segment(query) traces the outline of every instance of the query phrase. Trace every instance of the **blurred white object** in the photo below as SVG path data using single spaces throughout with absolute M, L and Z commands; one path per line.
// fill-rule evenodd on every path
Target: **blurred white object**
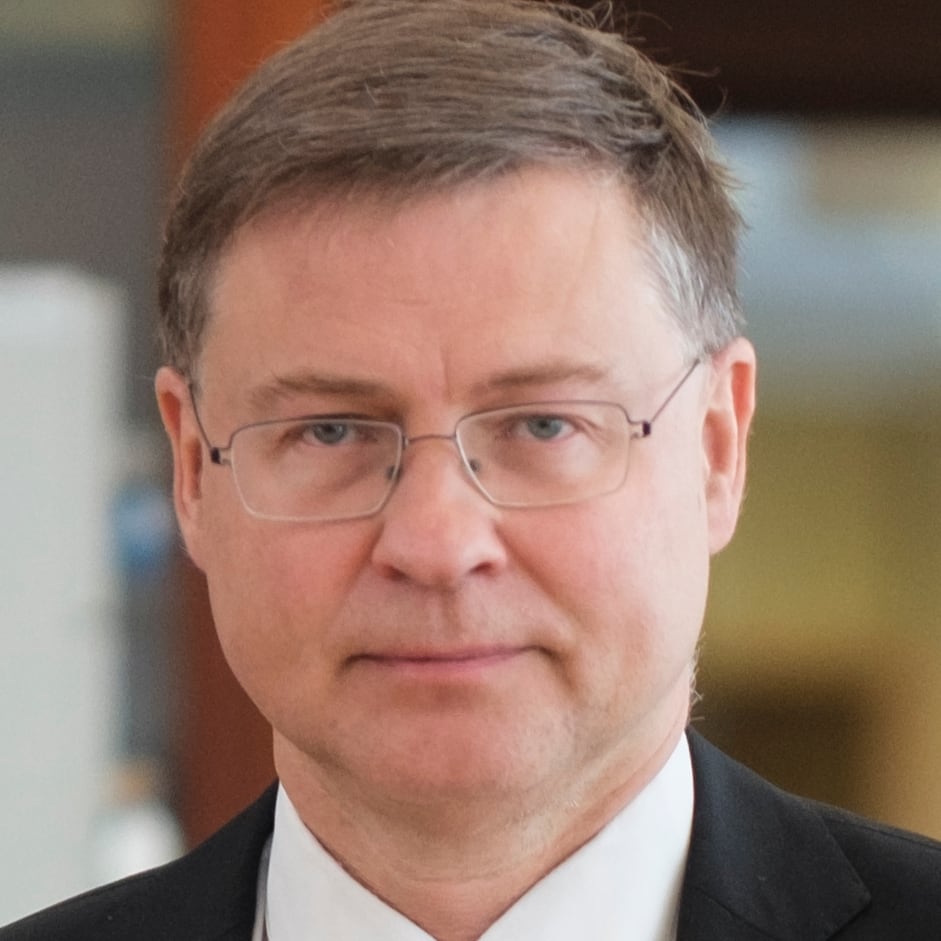
M 184 852 L 184 842 L 178 823 L 161 799 L 161 775 L 154 763 L 145 759 L 139 759 L 122 765 L 113 775 L 112 792 L 108 804 L 96 821 L 92 847 L 93 876 L 96 883 L 103 884 L 166 863 Z
M 0 844 L 7 849 L 0 867 L 0 924 L 93 884 L 91 829 L 102 802 L 105 775 L 112 766 L 118 723 L 119 608 L 118 581 L 110 556 L 110 505 L 115 487 L 121 416 L 124 311 L 120 290 L 67 268 L 0 268 L 0 608 L 0 748 L 4 766 L 0 781 Z

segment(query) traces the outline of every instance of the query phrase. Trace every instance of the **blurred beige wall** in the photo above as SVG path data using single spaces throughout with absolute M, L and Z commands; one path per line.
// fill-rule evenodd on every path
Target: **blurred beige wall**
M 941 434 L 941 386 L 920 410 L 897 418 L 856 416 L 853 420 L 760 413 L 752 443 L 749 494 L 737 537 L 715 564 L 700 683 L 705 700 L 695 709 L 712 736 L 785 786 L 906 827 L 941 836 Z

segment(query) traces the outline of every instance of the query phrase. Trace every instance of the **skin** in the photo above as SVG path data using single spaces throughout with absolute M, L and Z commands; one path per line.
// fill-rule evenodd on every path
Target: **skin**
M 166 367 L 157 376 L 157 397 L 174 452 L 176 507 L 188 551 L 207 576 L 218 635 L 235 675 L 273 726 L 277 770 L 304 822 L 356 878 L 441 941 L 476 938 L 522 893 L 608 822 L 660 770 L 686 725 L 692 666 L 706 599 L 709 558 L 731 538 L 741 501 L 754 386 L 754 350 L 741 338 L 698 368 L 657 421 L 651 438 L 634 442 L 627 480 L 615 493 L 565 507 L 496 509 L 469 483 L 452 444 L 437 438 L 408 449 L 400 482 L 383 511 L 366 519 L 312 525 L 256 520 L 243 509 L 230 470 L 208 464 L 183 378 Z M 685 347 L 645 268 L 641 229 L 628 195 L 613 182 L 560 170 L 531 168 L 493 182 L 458 188 L 394 208 L 364 201 L 273 212 L 244 226 L 220 261 L 212 297 L 212 316 L 199 366 L 200 412 L 211 442 L 224 444 L 235 427 L 261 419 L 340 411 L 400 421 L 411 436 L 447 432 L 469 411 L 529 401 L 579 397 L 622 402 L 634 418 L 650 417 L 686 369 Z

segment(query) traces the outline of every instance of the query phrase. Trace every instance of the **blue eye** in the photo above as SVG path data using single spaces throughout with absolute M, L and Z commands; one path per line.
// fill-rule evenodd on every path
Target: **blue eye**
M 343 442 L 351 434 L 351 427 L 347 422 L 323 421 L 307 424 L 303 432 L 305 437 L 313 438 L 316 443 L 323 445 L 335 445 Z
M 526 419 L 525 424 L 526 431 L 533 437 L 540 440 L 552 440 L 565 433 L 569 427 L 569 423 L 565 420 L 556 416 L 533 416 Z

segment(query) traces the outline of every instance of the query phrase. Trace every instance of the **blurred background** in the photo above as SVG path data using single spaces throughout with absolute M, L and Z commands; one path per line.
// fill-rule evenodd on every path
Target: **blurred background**
M 181 556 L 168 499 L 168 458 L 153 405 L 154 281 L 160 222 L 176 171 L 202 123 L 255 63 L 324 14 L 316 0 L 56 0 L 0 0 L 0 472 L 3 527 L 0 533 L 0 844 L 18 847 L 14 859 L 0 864 L 0 923 L 100 881 L 174 855 L 199 840 L 255 795 L 272 775 L 265 726 L 229 678 L 214 640 L 202 579 Z M 740 201 L 750 226 L 743 252 L 743 294 L 760 360 L 760 402 L 746 510 L 734 544 L 716 561 L 694 722 L 717 742 L 785 787 L 941 838 L 941 256 L 941 12 L 935 0 L 900 0 L 890 12 L 872 0 L 852 5 L 800 0 L 768 10 L 742 0 L 640 0 L 623 5 L 655 58 L 683 69 L 741 182 Z

